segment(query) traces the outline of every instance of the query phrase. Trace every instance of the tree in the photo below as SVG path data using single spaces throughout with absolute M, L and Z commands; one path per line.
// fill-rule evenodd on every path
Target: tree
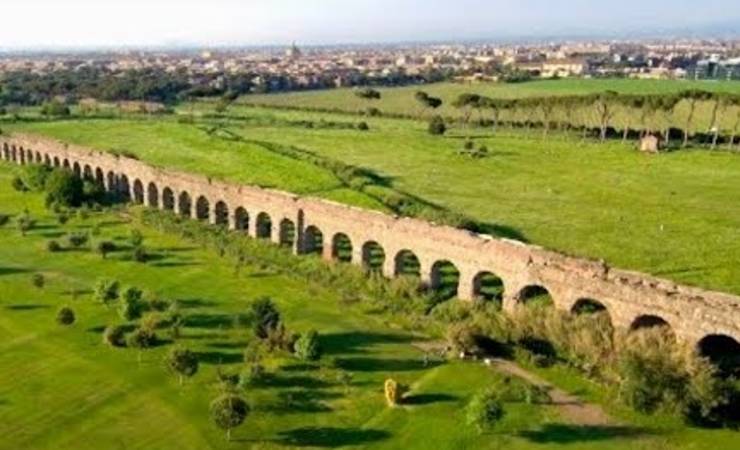
M 98 243 L 97 247 L 97 251 L 102 257 L 104 259 L 106 258 L 107 254 L 116 251 L 116 244 L 111 241 L 102 241 Z
M 122 292 L 121 299 L 121 303 L 119 307 L 119 314 L 123 320 L 130 321 L 140 318 L 142 313 L 143 308 L 142 299 L 143 295 L 142 291 L 134 287 L 129 287 Z
M 125 328 L 121 326 L 115 325 L 110 326 L 106 327 L 103 333 L 103 341 L 107 344 L 113 347 L 123 347 L 126 343 Z
M 314 330 L 312 330 L 301 335 L 294 345 L 294 354 L 300 359 L 306 361 L 315 361 L 319 359 L 321 355 L 321 351 L 318 333 Z
M 69 307 L 66 306 L 59 309 L 56 316 L 56 320 L 60 325 L 67 326 L 71 325 L 75 322 L 76 318 L 74 311 Z
M 81 179 L 75 177 L 73 173 L 67 170 L 61 170 L 57 169 L 52 171 L 46 182 L 46 202 L 47 206 L 77 207 L 81 205 L 84 199 L 83 190 L 83 184 Z
M 713 94 L 709 92 L 700 90 L 688 90 L 679 94 L 679 99 L 687 100 L 688 112 L 683 134 L 683 140 L 682 147 L 687 148 L 697 104 L 700 101 L 705 101 L 712 98 Z
M 108 305 L 119 298 L 119 282 L 114 280 L 106 280 L 104 279 L 97 282 L 94 288 L 94 298 L 104 304 Z
M 421 105 L 422 111 L 421 117 L 423 117 L 423 112 L 428 109 L 436 109 L 440 107 L 443 103 L 441 99 L 434 97 L 430 96 L 425 92 L 419 91 L 415 93 L 415 98 L 417 102 Z
M 230 442 L 232 429 L 237 427 L 243 423 L 250 412 L 250 407 L 244 399 L 234 394 L 224 394 L 213 401 L 210 406 L 211 417 L 216 426 L 226 431 L 226 440 Z
M 35 225 L 35 221 L 26 210 L 23 214 L 16 218 L 16 225 L 22 236 L 25 236 L 27 232 L 31 230 Z
M 440 116 L 436 116 L 432 118 L 429 124 L 428 130 L 429 134 L 434 135 L 444 135 L 447 129 L 444 119 Z
M 70 233 L 67 238 L 69 243 L 71 247 L 77 248 L 81 247 L 87 243 L 89 239 L 88 233 L 76 232 L 78 233 Z
M 263 297 L 254 301 L 251 306 L 251 309 L 254 321 L 254 335 L 260 339 L 265 339 L 269 336 L 271 332 L 277 329 L 281 321 L 280 314 L 275 305 L 269 297 Z
M 40 289 L 44 287 L 45 283 L 45 279 L 44 275 L 40 273 L 37 273 L 32 276 L 32 282 L 33 286 Z
M 375 89 L 369 88 L 363 88 L 365 89 L 360 89 L 355 92 L 355 95 L 360 98 L 366 100 L 381 100 L 381 93 Z
M 129 347 L 138 349 L 137 360 L 140 364 L 141 360 L 141 351 L 153 347 L 157 342 L 157 338 L 156 333 L 152 329 L 142 326 L 133 331 L 127 338 L 127 344 Z
M 539 100 L 538 105 L 541 114 L 541 118 L 543 123 L 543 139 L 547 137 L 549 133 L 551 124 L 551 120 L 552 116 L 556 103 L 557 99 L 553 98 L 543 98 Z
M 130 233 L 129 240 L 130 243 L 132 247 L 138 247 L 142 245 L 143 241 L 143 235 L 140 230 L 136 229 L 132 229 Z
M 168 368 L 168 369 L 179 376 L 179 385 L 183 384 L 184 377 L 192 377 L 198 370 L 199 363 L 196 354 L 187 349 L 179 347 L 175 347 L 166 355 L 165 362 Z
M 723 94 L 717 93 L 713 95 L 714 100 L 709 127 L 709 128 L 713 135 L 712 138 L 711 149 L 716 149 L 720 131 L 720 125 L 718 119 L 720 111 L 724 111 L 731 103 L 730 97 Z
M 490 389 L 486 389 L 475 394 L 469 403 L 466 408 L 466 420 L 468 425 L 475 426 L 479 432 L 483 432 L 492 428 L 503 418 L 504 414 L 503 406 L 498 394 L 494 391 Z
M 57 100 L 52 100 L 52 101 L 44 103 L 41 108 L 41 114 L 47 116 L 54 116 L 61 117 L 70 116 L 71 112 L 68 106 L 61 102 Z
M 384 384 L 384 391 L 386 400 L 389 406 L 395 406 L 401 403 L 403 396 L 407 390 L 406 386 L 399 383 L 393 379 L 387 379 Z
M 602 142 L 606 140 L 608 126 L 610 121 L 614 117 L 614 112 L 613 108 L 615 100 L 618 96 L 618 93 L 614 91 L 606 91 L 604 92 L 593 96 L 593 103 L 598 117 L 600 129 L 600 139 Z

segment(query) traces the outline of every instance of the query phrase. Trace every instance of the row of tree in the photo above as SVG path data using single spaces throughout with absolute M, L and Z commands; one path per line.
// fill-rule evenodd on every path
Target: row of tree
M 494 129 L 505 122 L 511 125 L 523 124 L 527 127 L 541 125 L 545 138 L 554 126 L 568 130 L 578 127 L 585 133 L 591 125 L 598 127 L 600 140 L 606 140 L 609 129 L 622 130 L 624 141 L 628 138 L 630 131 L 638 130 L 640 138 L 646 134 L 662 134 L 665 139 L 670 139 L 671 129 L 680 129 L 682 134 L 682 145 L 687 146 L 691 135 L 697 124 L 699 105 L 705 103 L 711 105 L 707 129 L 712 136 L 712 147 L 716 146 L 725 123 L 733 122 L 732 126 L 724 126 L 729 136 L 728 143 L 733 144 L 740 125 L 740 95 L 699 90 L 688 90 L 673 94 L 622 94 L 612 91 L 583 95 L 555 96 L 508 99 L 491 98 L 477 94 L 463 93 L 452 104 L 461 111 L 463 123 L 467 126 L 476 111 L 481 122 L 489 123 Z M 685 104 L 682 124 L 675 115 L 678 104 Z

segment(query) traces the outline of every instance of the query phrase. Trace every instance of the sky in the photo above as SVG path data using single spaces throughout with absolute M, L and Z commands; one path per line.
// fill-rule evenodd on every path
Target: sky
M 740 37 L 740 0 L 3 0 L 0 6 L 0 48 L 28 48 L 193 45 L 286 45 L 293 41 L 303 45 L 416 41 L 450 41 L 476 39 L 504 39 L 528 37 L 612 36 L 649 35 L 667 31 L 707 32 L 716 28 Z

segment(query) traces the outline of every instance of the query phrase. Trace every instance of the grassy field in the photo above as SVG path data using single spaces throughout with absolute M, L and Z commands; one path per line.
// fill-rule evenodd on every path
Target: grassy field
M 350 112 L 363 111 L 372 106 L 379 109 L 383 112 L 418 117 L 422 116 L 429 117 L 431 112 L 422 110 L 413 95 L 421 89 L 432 96 L 442 99 L 444 103 L 435 113 L 448 117 L 458 117 L 462 113 L 451 105 L 459 95 L 466 93 L 475 93 L 493 98 L 513 98 L 570 95 L 582 95 L 610 90 L 626 94 L 653 94 L 676 93 L 684 90 L 693 89 L 740 94 L 740 82 L 664 80 L 604 79 L 565 79 L 563 80 L 547 80 L 513 84 L 495 83 L 445 83 L 395 88 L 379 88 L 382 96 L 381 100 L 370 102 L 360 99 L 355 95 L 354 90 L 349 88 L 279 94 L 251 95 L 241 97 L 239 102 L 245 104 L 284 107 L 300 107 L 339 110 Z M 696 115 L 697 129 L 705 129 L 708 125 L 712 105 L 704 103 L 699 105 Z M 679 104 L 674 115 L 677 126 L 683 126 L 687 112 L 686 105 Z M 726 128 L 731 128 L 735 119 L 735 114 L 727 114 L 721 124 Z M 629 119 L 625 114 L 618 112 L 613 122 L 620 125 Z M 585 121 L 593 125 L 597 123 L 595 117 L 577 118 L 578 122 Z M 637 126 L 633 116 L 630 126 Z
M 727 207 L 729 200 L 740 197 L 740 158 L 734 153 L 693 150 L 653 156 L 638 154 L 631 145 L 612 142 L 603 145 L 558 137 L 542 140 L 531 135 L 505 133 L 492 136 L 479 131 L 475 143 L 489 147 L 490 157 L 477 161 L 455 154 L 463 145 L 463 133 L 458 130 L 443 138 L 427 135 L 423 123 L 396 119 L 369 119 L 370 132 L 319 126 L 323 122 L 354 123 L 357 119 L 347 115 L 281 111 L 237 106 L 230 110 L 231 120 L 222 121 L 231 138 L 206 133 L 202 124 L 179 123 L 170 119 L 68 121 L 3 125 L 3 129 L 38 133 L 103 149 L 129 150 L 148 162 L 242 182 L 259 184 L 383 210 L 372 195 L 375 190 L 390 189 L 410 193 L 453 211 L 463 213 L 521 239 L 572 254 L 603 259 L 615 266 L 643 271 L 685 283 L 740 294 L 740 209 Z M 381 176 L 383 186 L 370 186 L 361 191 L 343 184 L 323 168 L 271 151 L 264 143 L 293 147 L 369 169 Z M 207 111 L 208 105 L 197 105 L 196 113 Z M 313 121 L 317 126 L 308 128 L 300 122 Z M 242 136 L 236 143 L 232 136 Z
M 251 266 L 236 274 L 231 263 L 187 242 L 129 222 L 131 215 L 105 213 L 74 219 L 62 227 L 43 208 L 38 194 L 20 194 L 8 188 L 12 170 L 5 164 L 0 165 L 0 213 L 15 215 L 28 209 L 38 224 L 25 238 L 7 224 L 0 234 L 0 391 L 0 449 L 180 448 L 185 449 L 251 448 L 331 448 L 348 446 L 389 449 L 466 448 L 555 449 L 565 445 L 574 449 L 734 449 L 740 444 L 737 432 L 691 429 L 670 418 L 634 416 L 607 404 L 621 426 L 592 427 L 562 422 L 553 406 L 506 403 L 507 416 L 494 433 L 480 436 L 464 424 L 463 407 L 473 393 L 501 377 L 480 364 L 435 362 L 424 367 L 421 353 L 410 344 L 426 339 L 392 327 L 380 317 L 367 316 L 356 306 L 342 306 L 335 292 Z M 207 404 L 217 395 L 216 368 L 232 373 L 240 369 L 242 350 L 249 335 L 248 302 L 267 294 L 278 303 L 288 327 L 296 331 L 320 329 L 325 355 L 321 366 L 308 367 L 287 356 L 271 357 L 266 364 L 274 375 L 266 385 L 247 389 L 245 394 L 254 410 L 244 426 L 236 430 L 232 444 L 208 421 Z M 182 387 L 164 370 L 162 358 L 171 343 L 144 352 L 140 360 L 135 349 L 110 349 L 101 342 L 100 327 L 120 322 L 115 311 L 91 300 L 89 288 L 101 277 L 113 278 L 182 304 L 185 325 L 180 343 L 197 352 L 202 369 Z M 153 260 L 146 264 L 131 262 L 122 250 L 105 259 L 85 249 L 48 253 L 45 243 L 73 231 L 98 229 L 95 239 L 110 239 L 124 245 L 132 227 L 142 231 Z M 412 386 L 409 404 L 391 409 L 384 405 L 381 382 L 390 375 Z M 553 369 L 542 374 L 597 402 L 599 389 L 575 375 Z M 54 323 L 54 314 L 61 305 L 73 306 L 79 320 L 66 329 Z M 353 375 L 349 389 L 337 384 L 337 366 Z M 43 273 L 47 284 L 41 289 L 31 285 L 32 274 Z

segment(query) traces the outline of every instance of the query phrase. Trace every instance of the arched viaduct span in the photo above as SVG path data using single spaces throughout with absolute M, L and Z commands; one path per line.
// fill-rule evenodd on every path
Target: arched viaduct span
M 480 295 L 483 274 L 494 274 L 502 280 L 504 288 L 503 301 L 505 309 L 516 308 L 533 286 L 547 289 L 557 308 L 573 311 L 582 301 L 596 301 L 608 311 L 614 326 L 626 329 L 662 321 L 668 324 L 680 339 L 698 344 L 704 339 L 725 336 L 740 342 L 740 297 L 683 286 L 643 274 L 610 268 L 603 263 L 568 256 L 511 240 L 500 239 L 409 218 L 401 218 L 318 199 L 301 197 L 287 193 L 217 181 L 204 177 L 153 167 L 137 160 L 33 136 L 17 134 L 12 136 L 0 136 L 1 158 L 20 164 L 43 164 L 59 167 L 67 167 L 81 177 L 87 177 L 136 202 L 217 224 L 283 245 L 291 246 L 296 253 L 320 252 L 326 260 L 339 260 L 376 268 L 391 278 L 410 267 L 417 271 L 423 281 L 433 287 L 440 283 L 442 262 L 451 263 L 459 273 L 457 296 L 467 301 Z

